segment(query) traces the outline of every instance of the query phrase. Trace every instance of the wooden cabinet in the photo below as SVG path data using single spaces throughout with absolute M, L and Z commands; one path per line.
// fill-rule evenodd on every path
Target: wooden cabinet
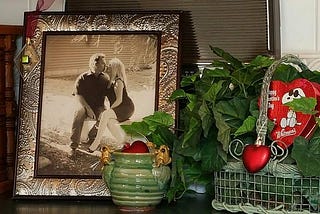
M 14 57 L 16 49 L 16 40 L 18 36 L 22 35 L 23 31 L 23 26 L 0 25 L 0 193 L 6 192 L 11 190 L 13 182 L 14 174 L 15 150 L 15 133 L 16 111 L 16 106 L 14 88 L 14 78 L 13 74 L 14 64 Z

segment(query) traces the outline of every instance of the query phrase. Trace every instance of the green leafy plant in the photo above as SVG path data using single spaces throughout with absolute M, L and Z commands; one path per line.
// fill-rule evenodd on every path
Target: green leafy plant
M 129 125 L 122 126 L 128 134 L 141 134 L 157 145 L 164 144 L 169 146 L 172 155 L 171 176 L 171 183 L 167 194 L 168 202 L 173 201 L 181 197 L 194 184 L 200 184 L 207 187 L 208 192 L 213 190 L 212 184 L 213 172 L 221 170 L 229 159 L 228 154 L 229 143 L 236 138 L 248 144 L 254 143 L 257 136 L 255 128 L 259 113 L 258 101 L 260 94 L 264 76 L 266 71 L 275 60 L 268 56 L 259 55 L 250 62 L 242 62 L 220 48 L 209 46 L 214 54 L 219 57 L 203 70 L 192 75 L 183 77 L 180 83 L 180 88 L 173 92 L 170 98 L 171 101 L 179 101 L 181 106 L 179 114 L 179 127 L 172 131 L 174 120 L 169 114 L 162 112 L 156 112 L 140 121 Z M 302 66 L 302 72 L 294 66 L 289 64 L 283 64 L 278 67 L 274 74 L 273 78 L 281 81 L 288 82 L 298 78 L 306 78 L 312 81 L 320 82 L 320 74 Z M 297 110 L 307 113 L 314 114 L 315 101 L 310 100 L 298 100 L 289 105 Z M 313 145 L 312 148 L 306 148 L 302 151 L 309 151 L 319 147 Z M 292 157 L 301 157 L 301 153 L 299 152 Z M 272 130 L 272 122 L 270 125 L 268 130 Z M 268 138 L 267 143 L 272 143 Z M 301 147 L 300 143 L 296 145 Z
M 266 70 L 274 61 L 272 58 L 265 56 L 258 56 L 249 63 L 242 62 L 220 48 L 211 47 L 214 54 L 218 56 L 222 60 L 214 60 L 212 64 L 204 69 L 204 70 L 193 75 L 184 77 L 181 82 L 181 88 L 177 90 L 172 94 L 171 99 L 185 102 L 185 106 L 180 113 L 180 121 L 182 132 L 179 139 L 179 144 L 175 150 L 181 159 L 185 168 L 190 169 L 191 173 L 182 175 L 185 179 L 194 183 L 201 183 L 210 186 L 212 179 L 212 172 L 221 170 L 228 160 L 228 150 L 230 141 L 236 136 L 249 143 L 253 142 L 256 138 L 255 125 L 259 113 L 258 106 L 258 98 L 260 94 L 262 81 Z M 189 183 L 184 186 L 188 187 Z
M 174 144 L 178 139 L 174 132 L 173 132 L 171 128 L 175 122 L 173 118 L 170 114 L 164 112 L 160 112 L 156 111 L 153 115 L 145 116 L 141 122 L 134 122 L 129 125 L 121 125 L 121 126 L 127 134 L 134 136 L 141 136 L 145 137 L 152 142 L 158 146 L 162 145 L 166 145 L 172 150 Z
M 176 130 L 176 135 L 173 137 L 170 131 L 171 123 L 164 123 L 158 121 L 162 119 L 164 113 L 157 112 L 153 115 L 131 125 L 122 127 L 130 134 L 139 133 L 144 135 L 151 141 L 159 145 L 163 143 L 167 144 L 172 152 L 172 181 L 167 195 L 169 202 L 178 198 L 193 184 L 200 184 L 209 187 L 208 190 L 212 189 L 210 186 L 212 182 L 212 172 L 220 170 L 226 163 L 229 143 L 234 136 L 240 137 L 245 133 L 248 135 L 242 137 L 247 141 L 253 142 L 256 136 L 254 127 L 258 114 L 257 101 L 265 71 L 275 61 L 271 58 L 266 56 L 258 56 L 248 64 L 240 61 L 228 53 L 219 48 L 211 47 L 213 53 L 220 57 L 222 60 L 214 60 L 212 64 L 201 72 L 198 72 L 190 76 L 183 77 L 181 81 L 181 87 L 174 92 L 170 98 L 172 102 L 178 100 L 185 103 L 185 107 L 181 110 L 179 120 L 179 131 Z

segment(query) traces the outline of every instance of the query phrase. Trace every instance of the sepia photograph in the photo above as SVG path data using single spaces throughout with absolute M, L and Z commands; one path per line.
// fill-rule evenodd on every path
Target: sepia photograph
M 153 33 L 129 33 L 95 34 L 82 34 L 78 32 L 74 34 L 60 32 L 56 33 L 44 33 L 43 68 L 41 72 L 42 86 L 40 99 L 39 132 L 37 150 L 35 175 L 41 177 L 84 177 L 101 176 L 101 166 L 99 162 L 100 150 L 101 145 L 107 145 L 116 150 L 121 148 L 128 138 L 120 127 L 121 124 L 128 124 L 134 121 L 138 121 L 154 112 L 156 107 L 156 98 L 158 94 L 157 82 L 158 78 L 157 67 L 159 60 L 159 34 Z

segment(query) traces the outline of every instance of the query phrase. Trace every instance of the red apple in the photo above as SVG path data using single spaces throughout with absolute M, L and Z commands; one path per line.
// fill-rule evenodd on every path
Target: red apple
M 130 147 L 123 149 L 122 152 L 131 153 L 149 153 L 149 150 L 147 146 L 143 141 L 137 140 L 133 142 Z

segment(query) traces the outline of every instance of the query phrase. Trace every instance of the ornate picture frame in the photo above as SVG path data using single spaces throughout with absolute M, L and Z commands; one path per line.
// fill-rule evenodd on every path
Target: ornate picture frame
M 25 12 L 25 45 L 21 53 L 21 72 L 17 142 L 16 167 L 14 190 L 14 198 L 38 198 L 77 197 L 84 198 L 88 197 L 109 198 L 111 194 L 100 176 L 99 153 L 90 154 L 84 149 L 79 148 L 80 159 L 71 159 L 69 142 L 73 115 L 72 95 L 76 79 L 82 73 L 89 70 L 89 57 L 96 53 L 104 53 L 107 62 L 114 57 L 119 58 L 125 66 L 128 82 L 127 90 L 135 105 L 135 112 L 131 118 L 133 121 L 141 119 L 155 111 L 163 111 L 169 113 L 176 119 L 176 104 L 168 101 L 169 96 L 178 86 L 180 59 L 179 45 L 180 41 L 180 21 L 181 11 L 141 11 L 137 12 L 129 11 L 116 11 L 114 12 L 93 12 L 87 13 L 75 12 L 71 13 L 57 12 Z M 82 161 L 88 164 L 81 165 Z M 96 172 L 90 172 L 94 168 Z

